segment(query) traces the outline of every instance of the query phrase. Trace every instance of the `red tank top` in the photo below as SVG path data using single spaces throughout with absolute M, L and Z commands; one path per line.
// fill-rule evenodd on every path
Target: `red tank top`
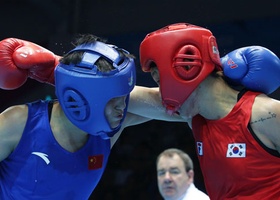
M 229 199 L 234 200 L 267 200 L 275 200 L 280 199 L 280 158 L 278 152 L 267 148 L 258 140 L 252 131 L 250 132 L 248 124 L 249 124 L 253 103 L 255 98 L 259 93 L 247 91 L 237 103 L 229 114 L 223 118 L 218 120 L 208 120 L 199 115 L 193 118 L 193 122 L 192 126 L 197 149 L 197 152 L 204 178 L 206 188 L 211 200 L 225 200 Z

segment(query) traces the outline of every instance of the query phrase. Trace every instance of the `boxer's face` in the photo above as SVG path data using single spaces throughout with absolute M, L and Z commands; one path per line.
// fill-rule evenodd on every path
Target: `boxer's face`
M 150 69 L 151 75 L 153 79 L 157 84 L 159 87 L 160 85 L 160 79 L 159 72 L 157 67 L 153 67 Z
M 124 114 L 124 110 L 126 107 L 126 96 L 121 96 L 123 97 L 112 98 L 107 104 L 105 108 L 105 115 L 112 129 L 117 127 L 120 123 L 123 118 Z
M 197 93 L 195 92 L 194 91 L 182 105 L 180 109 L 178 111 L 182 117 L 184 117 L 188 119 L 190 119 L 197 114 L 197 105 L 196 107 L 197 97 L 196 98 Z M 160 77 L 158 68 L 155 66 L 156 67 L 151 67 L 150 72 L 153 79 L 157 84 L 160 88 Z

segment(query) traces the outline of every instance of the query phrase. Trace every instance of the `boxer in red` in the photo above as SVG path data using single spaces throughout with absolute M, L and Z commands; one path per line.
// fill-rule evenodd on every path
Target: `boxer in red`
M 179 113 L 192 128 L 197 148 L 197 153 L 204 178 L 207 192 L 211 200 L 245 200 L 257 199 L 268 200 L 280 198 L 280 117 L 280 102 L 267 96 L 270 93 L 279 87 L 280 79 L 280 62 L 278 57 L 268 49 L 258 46 L 245 47 L 231 52 L 221 59 L 219 53 L 216 40 L 211 31 L 205 28 L 185 23 L 179 23 L 170 25 L 149 34 L 145 37 L 140 46 L 140 60 L 143 71 L 150 72 L 154 80 L 159 84 L 163 103 L 169 113 Z M 236 90 L 231 87 L 232 82 L 244 86 L 244 90 Z

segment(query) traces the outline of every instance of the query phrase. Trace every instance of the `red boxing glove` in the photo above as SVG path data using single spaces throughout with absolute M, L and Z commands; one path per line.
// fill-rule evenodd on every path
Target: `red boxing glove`
M 57 56 L 50 51 L 34 43 L 14 38 L 8 38 L 0 41 L 0 88 L 9 90 L 18 88 L 23 85 L 26 81 L 28 77 L 32 78 L 40 82 L 47 83 L 54 85 L 54 70 L 56 66 L 59 62 L 60 56 Z

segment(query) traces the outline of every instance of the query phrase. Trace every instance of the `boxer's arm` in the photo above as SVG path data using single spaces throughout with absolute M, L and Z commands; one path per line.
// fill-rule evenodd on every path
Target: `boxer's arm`
M 13 151 L 16 147 L 19 142 L 23 132 L 27 118 L 28 109 L 26 105 L 22 105 L 18 106 L 13 106 L 7 109 L 0 114 L 0 161 L 1 161 L 8 157 Z
M 250 123 L 252 128 L 254 132 L 264 145 L 268 147 L 269 148 L 276 150 L 280 153 L 280 101 L 271 98 L 263 94 L 256 97 L 253 107 L 251 119 Z
M 159 90 L 159 88 L 151 88 L 139 86 L 135 86 L 133 90 L 130 94 L 130 99 L 128 107 L 128 111 L 125 119 L 120 130 L 110 139 L 111 143 L 111 149 L 121 134 L 124 128 L 135 125 L 143 123 L 154 119 L 158 120 L 178 122 L 188 122 L 181 118 L 178 114 L 171 115 L 167 114 L 164 106 L 162 105 Z
M 161 120 L 168 121 L 174 121 L 183 122 L 184 120 L 177 114 L 170 115 L 166 113 L 166 108 L 162 105 L 162 101 L 160 95 L 159 88 L 151 88 L 139 86 L 135 86 L 133 90 L 130 95 L 130 100 L 128 108 L 128 113 L 133 114 L 139 117 L 138 121 L 145 120 L 142 118 L 151 119 Z

